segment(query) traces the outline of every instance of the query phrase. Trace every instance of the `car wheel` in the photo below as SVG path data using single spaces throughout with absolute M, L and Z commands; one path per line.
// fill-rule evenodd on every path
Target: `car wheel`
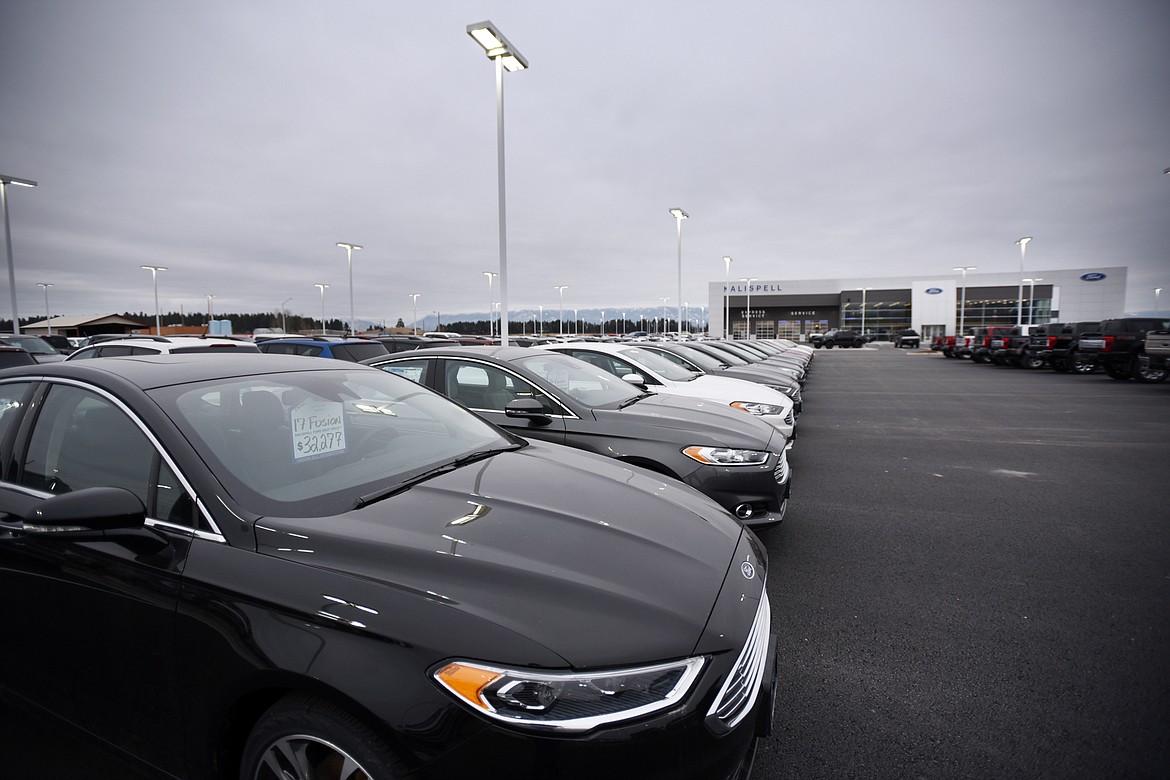
M 314 697 L 296 694 L 284 698 L 271 707 L 261 718 L 250 734 L 244 749 L 240 772 L 240 780 L 355 780 L 369 778 L 391 780 L 405 776 L 405 767 L 386 743 L 361 721 L 336 706 Z
M 1110 378 L 1117 380 L 1129 380 L 1135 373 L 1135 368 L 1132 360 L 1121 363 L 1111 362 L 1105 364 L 1105 371 Z
M 832 342 L 825 342 L 824 347 L 827 349 L 832 349 L 834 345 Z
M 1033 370 L 1042 368 L 1045 364 L 1045 359 L 1038 356 L 1027 354 L 1020 359 L 1020 363 L 1022 367 Z
M 1068 363 L 1072 372 L 1079 374 L 1088 374 L 1093 372 L 1095 368 L 1095 363 L 1092 359 L 1087 359 L 1081 356 L 1074 351 L 1068 359 Z
M 1148 383 L 1153 383 L 1165 381 L 1167 379 L 1168 371 L 1165 365 L 1152 364 L 1147 355 L 1139 355 L 1134 359 L 1133 372 L 1133 378 L 1139 382 Z
M 865 342 L 859 339 L 854 341 L 852 345 L 855 348 L 861 348 Z

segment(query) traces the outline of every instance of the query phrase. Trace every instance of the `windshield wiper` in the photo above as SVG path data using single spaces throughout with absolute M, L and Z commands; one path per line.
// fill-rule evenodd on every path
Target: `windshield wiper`
M 382 489 L 360 496 L 354 504 L 353 509 L 358 509 L 394 495 L 422 482 L 429 480 L 442 474 L 451 472 L 467 464 L 507 451 L 511 451 L 521 448 L 525 444 L 517 443 L 508 446 L 472 452 L 420 473 L 404 481 Z
M 647 392 L 645 392 L 629 399 L 619 404 L 618 409 L 623 409 L 639 401 L 649 397 L 654 394 Z

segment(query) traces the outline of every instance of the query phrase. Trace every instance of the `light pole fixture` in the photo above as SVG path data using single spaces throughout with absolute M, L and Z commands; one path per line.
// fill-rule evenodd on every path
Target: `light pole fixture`
M 1029 284 L 1029 315 L 1027 325 L 1034 325 L 1035 311 L 1035 301 L 1034 296 L 1036 283 L 1043 280 L 1040 278 L 1026 278 L 1022 281 Z
M 750 297 L 751 284 L 759 279 L 752 276 L 752 278 L 742 278 L 738 281 L 745 283 L 746 287 L 746 326 L 745 339 L 751 339 L 751 331 L 750 324 L 751 320 Z
M 49 305 L 48 288 L 55 286 L 51 283 L 35 283 L 44 289 L 45 302 L 47 334 L 51 336 L 52 334 L 50 309 Z
M 690 217 L 683 209 L 677 207 L 669 209 L 669 213 L 676 219 L 677 233 L 677 278 L 677 295 L 676 302 L 678 310 L 677 314 L 678 328 L 681 332 L 683 327 L 682 293 L 682 222 Z
M 568 285 L 558 285 L 553 287 L 559 292 L 559 335 L 563 337 L 564 333 L 563 322 L 563 291 L 568 288 Z
M 1017 326 L 1022 326 L 1023 322 L 1023 286 L 1024 282 L 1023 278 L 1026 249 L 1027 244 L 1033 239 L 1027 236 L 1019 239 L 1014 243 L 1020 245 L 1020 277 L 1018 307 Z
M 1161 311 L 1160 306 L 1160 295 L 1163 289 L 1162 287 L 1154 287 L 1155 297 L 1155 312 Z M 1170 173 L 1170 168 L 1165 172 Z
M 161 336 L 161 320 L 159 308 L 157 277 L 157 273 L 161 271 L 168 271 L 166 267 L 151 265 L 144 265 L 140 266 L 143 270 L 150 270 L 152 274 L 155 307 L 156 309 L 156 334 Z
M 482 273 L 488 278 L 489 288 L 489 308 L 488 312 L 489 330 L 489 338 L 494 336 L 493 324 L 494 302 L 494 298 L 492 292 L 494 277 L 498 275 L 496 272 L 488 271 Z
M 466 31 L 484 49 L 487 56 L 495 62 L 497 109 L 497 156 L 498 186 L 500 289 L 501 312 L 500 325 L 501 344 L 508 347 L 508 288 L 506 238 L 506 194 L 505 179 L 503 71 L 517 72 L 528 68 L 528 62 L 523 56 L 495 27 L 489 20 L 467 26 Z
M 322 336 L 326 331 L 325 304 L 324 296 L 325 290 L 331 286 L 326 283 L 314 283 L 314 286 L 320 291 L 321 310 Z
M 28 187 L 32 188 L 38 186 L 36 181 L 0 174 L 0 209 L 3 213 L 6 252 L 11 299 L 13 327 L 13 334 L 20 334 L 19 318 L 17 312 L 17 301 L 14 266 L 9 219 L 7 195 L 7 189 L 9 185 Z
M 661 324 L 658 329 L 659 336 L 666 331 L 666 303 L 671 299 L 668 297 L 659 297 L 662 305 L 662 315 Z
M 286 304 L 293 299 L 290 297 L 284 300 L 281 304 L 280 308 L 281 312 L 281 329 L 282 333 L 287 333 L 286 324 Z
M 962 274 L 961 291 L 960 308 L 960 316 L 958 336 L 965 336 L 965 306 L 966 298 L 965 291 L 966 287 L 965 282 L 966 275 L 968 271 L 976 270 L 977 267 L 970 266 L 964 267 L 953 267 L 953 271 L 960 271 Z
M 417 335 L 417 300 L 422 294 L 417 292 L 409 294 L 412 300 L 413 319 L 412 324 L 412 334 Z
M 723 256 L 723 260 L 725 264 L 724 310 L 724 339 L 730 339 L 730 291 L 729 287 L 730 279 L 730 266 L 733 259 L 729 256 Z
M 352 264 L 352 254 L 353 250 L 361 250 L 363 246 L 345 242 L 337 242 L 336 246 L 346 249 L 347 254 L 350 312 L 349 331 L 352 336 L 356 331 L 356 323 L 354 315 L 353 283 Z

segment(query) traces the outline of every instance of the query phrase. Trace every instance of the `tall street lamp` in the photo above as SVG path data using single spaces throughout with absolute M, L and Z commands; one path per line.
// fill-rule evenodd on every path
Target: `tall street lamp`
M 751 277 L 753 278 L 742 278 L 738 281 L 745 283 L 746 287 L 746 328 L 745 339 L 751 339 L 751 329 L 750 325 L 751 319 L 750 296 L 751 284 L 759 278 Z
M 662 315 L 661 324 L 658 329 L 659 336 L 666 331 L 666 303 L 671 299 L 668 297 L 659 297 L 662 305 Z
M 953 271 L 958 271 L 962 272 L 961 293 L 959 330 L 958 334 L 961 338 L 965 333 L 965 306 L 966 298 L 965 291 L 966 287 L 965 282 L 966 272 L 975 270 L 978 267 L 970 266 L 964 267 L 953 267 Z
M 281 311 L 281 329 L 282 333 L 287 333 L 286 324 L 286 304 L 293 299 L 289 297 L 282 302 L 280 307 Z
M 559 300 L 560 305 L 559 314 L 559 335 L 564 336 L 563 319 L 563 291 L 568 288 L 568 285 L 558 285 L 553 287 L 559 292 L 560 299 Z
M 9 283 L 11 297 L 13 328 L 13 334 L 20 334 L 19 318 L 17 312 L 17 301 L 14 266 L 8 209 L 7 192 L 8 185 L 12 185 L 32 188 L 37 186 L 38 182 L 6 175 L 0 173 L 0 208 L 3 212 L 3 216 Z
M 689 215 L 682 209 L 677 207 L 669 209 L 669 213 L 676 219 L 677 233 L 677 252 L 678 282 L 676 303 L 678 308 L 677 317 L 679 332 L 683 327 L 682 294 L 682 242 L 681 233 L 683 220 L 689 219 Z
M 601 310 L 601 319 L 599 336 L 604 338 L 605 334 L 605 310 Z
M 51 318 L 48 293 L 48 288 L 55 286 L 51 283 L 35 283 L 44 289 L 46 317 L 46 326 L 48 335 L 52 335 Z
M 492 292 L 494 277 L 498 275 L 496 272 L 484 271 L 483 274 L 488 278 L 489 288 L 489 308 L 488 312 L 489 330 L 489 339 L 494 335 L 493 324 L 494 300 Z
M 724 310 L 724 338 L 729 340 L 731 336 L 729 316 L 730 318 L 730 292 L 729 288 L 730 276 L 730 266 L 733 259 L 729 256 L 723 256 L 723 260 L 725 264 Z
M 1154 287 L 1155 297 L 1155 312 L 1161 311 L 1160 306 L 1160 295 L 1163 289 L 1162 287 Z M 1167 171 L 1170 172 L 1170 170 Z
M 861 315 L 861 331 L 863 338 L 865 335 L 865 327 L 866 311 L 867 293 L 870 288 L 866 287 L 862 287 L 861 290 L 862 294 Z
M 1022 326 L 1023 322 L 1023 278 L 1026 248 L 1027 244 L 1032 240 L 1032 237 L 1023 237 L 1014 242 L 1020 246 L 1020 276 L 1018 312 L 1017 321 L 1017 326 Z
M 159 308 L 157 277 L 157 273 L 161 271 L 168 271 L 166 267 L 150 265 L 139 266 L 144 270 L 150 270 L 152 274 L 155 307 L 156 309 L 156 334 L 161 336 L 161 320 Z
M 206 294 L 208 308 L 207 319 L 210 327 L 210 323 L 212 319 L 212 302 L 215 296 L 214 294 Z
M 413 319 L 412 324 L 412 335 L 417 335 L 417 300 L 421 295 L 421 293 L 412 293 L 408 295 L 412 300 Z
M 500 333 L 502 346 L 508 346 L 508 288 L 506 238 L 506 195 L 505 180 L 503 71 L 518 72 L 528 68 L 528 62 L 518 50 L 500 33 L 490 21 L 467 25 L 466 32 L 482 46 L 489 58 L 495 62 L 497 107 L 497 146 L 499 241 L 501 304 Z
M 322 333 L 324 335 L 326 331 L 325 306 L 324 293 L 330 286 L 330 285 L 326 283 L 315 283 L 314 286 L 320 291 Z
M 1028 325 L 1034 325 L 1035 309 L 1035 305 L 1034 292 L 1036 283 L 1043 280 L 1040 278 L 1026 278 L 1022 281 L 1029 284 L 1029 310 Z
M 354 317 L 353 286 L 352 261 L 352 254 L 353 250 L 361 250 L 363 246 L 345 242 L 337 242 L 336 246 L 346 249 L 347 253 L 347 258 L 350 306 L 350 317 L 349 326 L 351 335 L 356 332 L 356 322 Z
M 540 329 L 538 335 L 542 335 L 544 332 L 543 306 L 538 304 L 539 318 L 539 325 Z

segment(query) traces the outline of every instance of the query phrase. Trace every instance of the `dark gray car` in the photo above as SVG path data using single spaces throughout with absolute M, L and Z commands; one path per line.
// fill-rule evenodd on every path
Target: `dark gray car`
M 362 362 L 408 378 L 447 395 L 488 420 L 520 436 L 572 446 L 643 467 L 691 485 L 734 513 L 745 524 L 757 530 L 780 523 L 786 511 L 792 481 L 783 436 L 770 424 L 720 405 L 682 396 L 647 393 L 583 361 L 559 353 L 515 347 L 440 347 L 372 359 Z

